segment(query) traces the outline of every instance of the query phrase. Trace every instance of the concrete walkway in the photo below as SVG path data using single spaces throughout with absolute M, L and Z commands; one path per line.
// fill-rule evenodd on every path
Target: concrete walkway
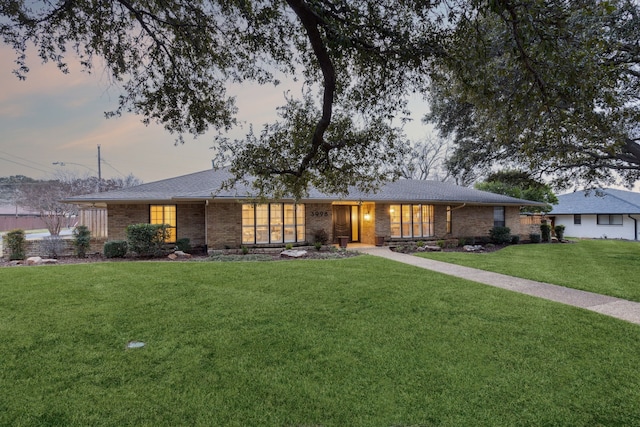
M 359 252 L 381 257 L 426 269 L 488 285 L 542 298 L 561 303 L 582 308 L 640 325 L 640 303 L 628 301 L 622 299 L 530 280 L 476 269 L 391 251 L 388 247 L 358 247 Z

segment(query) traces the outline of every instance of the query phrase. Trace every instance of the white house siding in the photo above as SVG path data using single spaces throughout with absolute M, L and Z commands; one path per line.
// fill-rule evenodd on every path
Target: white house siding
M 589 215 L 581 214 L 581 224 L 578 225 L 574 224 L 574 215 L 555 215 L 554 225 L 565 225 L 565 236 L 569 237 L 588 238 L 604 238 L 615 239 L 640 240 L 640 233 L 636 236 L 633 235 L 637 232 L 635 222 L 627 214 L 622 215 L 623 225 L 597 225 L 597 215 Z M 640 229 L 640 215 L 632 215 L 638 222 L 638 226 Z

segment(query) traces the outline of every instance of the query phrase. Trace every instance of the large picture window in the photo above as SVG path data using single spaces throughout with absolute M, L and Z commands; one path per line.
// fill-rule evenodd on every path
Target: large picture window
M 176 207 L 175 205 L 150 205 L 150 224 L 163 224 L 167 225 L 165 243 L 175 243 L 177 234 Z
M 305 241 L 305 214 L 304 205 L 288 203 L 272 203 L 268 204 L 242 204 L 242 244 L 251 244 L 290 243 L 301 242 Z
M 434 209 L 433 205 L 409 204 L 401 205 L 390 205 L 390 215 L 391 237 L 399 238 L 428 237 L 434 236 Z
M 623 225 L 623 216 L 620 214 L 605 214 L 603 215 L 597 215 L 597 224 L 600 225 Z

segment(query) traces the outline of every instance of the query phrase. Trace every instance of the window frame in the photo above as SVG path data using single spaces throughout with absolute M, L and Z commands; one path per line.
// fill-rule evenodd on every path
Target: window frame
M 434 205 L 422 204 L 391 204 L 389 207 L 390 232 L 392 238 L 426 238 L 435 237 L 435 209 Z
M 271 203 L 242 203 L 242 221 L 241 226 L 242 232 L 241 241 L 243 245 L 264 245 L 277 244 L 300 243 L 306 241 L 306 225 L 305 204 L 279 202 Z
M 623 215 L 621 214 L 597 214 L 597 225 L 612 226 L 622 226 L 623 224 Z M 619 222 L 612 222 L 613 218 L 618 219 L 619 217 Z M 607 222 L 603 222 L 606 217 Z
M 177 205 L 173 204 L 149 204 L 149 224 L 166 225 L 167 233 L 165 237 L 164 243 L 175 243 L 177 240 Z M 162 208 L 160 222 L 158 222 L 158 208 Z M 167 216 L 167 210 L 168 208 L 172 210 L 172 215 Z M 156 212 L 153 211 L 155 207 Z
M 493 224 L 494 228 L 497 227 L 506 227 L 506 207 L 504 206 L 494 206 L 493 215 Z M 497 214 L 501 212 L 501 215 L 497 215 Z
M 575 225 L 581 225 L 581 220 L 582 215 L 580 214 L 574 214 L 573 223 Z

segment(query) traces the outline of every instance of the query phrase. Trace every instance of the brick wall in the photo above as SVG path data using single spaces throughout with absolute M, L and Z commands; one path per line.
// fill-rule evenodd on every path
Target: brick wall
M 126 240 L 126 226 L 134 224 L 149 223 L 150 219 L 149 204 L 113 204 L 108 206 L 108 218 L 109 240 Z M 195 203 L 191 204 L 176 204 L 176 213 L 177 239 L 186 238 L 190 238 L 190 244 L 194 247 L 204 245 L 205 243 L 204 231 L 205 227 L 205 205 L 201 203 Z
M 75 256 L 75 249 L 73 243 L 73 238 L 64 236 L 54 243 L 45 239 L 29 240 L 25 241 L 25 252 L 26 258 L 30 257 L 39 256 L 43 258 Z M 99 253 L 103 253 L 104 244 L 107 239 L 99 238 L 95 239 L 91 238 L 90 247 L 86 254 Z M 0 254 L 3 258 L 8 260 L 10 256 L 10 251 L 5 242 L 2 247 L 2 253 Z M 55 255 L 52 251 L 55 250 Z
M 305 213 L 306 237 L 307 241 L 311 243 L 314 242 L 314 235 L 317 230 L 324 229 L 329 237 L 328 243 L 332 243 L 334 239 L 333 232 L 333 224 L 332 220 L 333 212 L 333 208 L 331 203 L 305 203 Z
M 242 204 L 235 202 L 222 202 L 209 204 L 206 209 L 207 223 L 207 244 L 210 249 L 239 248 L 242 244 Z
M 149 206 L 148 204 L 110 204 L 108 207 L 108 220 L 109 240 L 126 240 L 126 235 L 125 230 L 128 225 L 143 223 L 149 223 L 150 219 Z

